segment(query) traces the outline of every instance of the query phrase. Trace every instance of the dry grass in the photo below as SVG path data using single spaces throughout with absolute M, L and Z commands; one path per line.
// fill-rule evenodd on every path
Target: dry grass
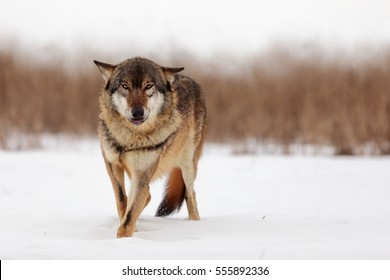
M 187 68 L 186 74 L 192 76 L 198 80 L 206 92 L 209 118 L 208 137 L 209 141 L 239 141 L 251 138 L 283 145 L 287 151 L 290 144 L 332 145 L 338 154 L 359 154 L 362 148 L 368 145 L 372 146 L 372 152 L 378 154 L 390 154 L 390 52 L 382 55 L 380 60 L 362 61 L 358 63 L 342 62 L 337 58 L 324 58 L 320 54 L 312 57 L 301 57 L 292 55 L 287 52 L 280 52 L 258 57 L 249 57 L 247 62 L 231 68 L 237 71 L 228 71 L 218 70 L 226 66 L 222 62 L 206 65 L 199 60 L 185 59 L 184 64 Z M 13 130 L 35 134 L 44 132 L 57 133 L 95 134 L 97 121 L 97 96 L 102 83 L 100 75 L 96 69 L 86 67 L 70 73 L 56 63 L 46 64 L 23 59 L 8 52 L 2 52 L 0 56 L 0 144 L 4 147 L 8 136 Z
M 28 60 L 21 60 L 8 53 L 2 53 L 0 57 L 0 106 L 0 145 L 6 143 L 7 136 L 16 130 L 21 133 L 36 134 L 45 132 L 52 133 L 63 133 L 90 134 L 95 133 L 97 122 L 97 98 L 100 85 L 98 76 L 91 72 L 80 71 L 72 75 L 62 67 L 58 67 L 58 63 L 48 64 L 42 64 Z

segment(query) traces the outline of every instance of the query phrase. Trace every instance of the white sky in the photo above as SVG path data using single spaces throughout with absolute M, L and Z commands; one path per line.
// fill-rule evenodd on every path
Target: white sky
M 390 43 L 390 0 L 372 0 L 368 1 L 338 0 L 319 1 L 311 0 L 284 1 L 280 0 L 230 0 L 198 0 L 194 1 L 174 0 L 143 0 L 131 1 L 119 0 L 93 1 L 71 0 L 58 1 L 40 0 L 0 0 L 0 37 L 10 38 L 20 46 L 27 48 L 58 46 L 67 50 L 76 50 L 80 48 L 89 48 L 100 51 L 117 51 L 129 48 L 155 52 L 169 50 L 173 47 L 182 48 L 191 53 L 209 54 L 222 52 L 241 53 L 256 52 L 271 45 L 276 41 L 289 42 L 297 42 L 314 41 L 326 46 L 343 46 L 349 47 L 361 44 L 380 45 Z

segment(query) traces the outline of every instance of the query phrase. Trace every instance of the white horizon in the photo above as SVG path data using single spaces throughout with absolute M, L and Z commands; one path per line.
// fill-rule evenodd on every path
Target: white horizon
M 239 55 L 253 54 L 266 49 L 278 42 L 285 45 L 306 42 L 311 42 L 325 47 L 353 49 L 366 46 L 374 47 L 390 45 L 390 2 L 381 0 L 363 1 L 318 1 L 300 0 L 292 2 L 279 0 L 273 1 L 262 0 L 258 1 L 207 1 L 203 0 L 192 3 L 177 0 L 155 1 L 132 1 L 116 0 L 108 2 L 100 0 L 92 2 L 84 1 L 13 0 L 3 3 L 0 13 L 0 38 L 11 38 L 16 47 L 27 50 L 38 49 L 58 48 L 68 51 L 76 51 L 82 49 L 91 49 L 97 51 L 119 52 L 130 48 L 144 53 L 157 52 L 167 53 L 173 49 L 180 49 L 198 55 L 204 56 L 227 53 Z

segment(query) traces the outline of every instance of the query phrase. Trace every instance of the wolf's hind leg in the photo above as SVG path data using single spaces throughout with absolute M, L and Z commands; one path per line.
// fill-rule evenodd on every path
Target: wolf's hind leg
M 191 220 L 200 220 L 200 218 L 197 206 L 196 195 L 194 188 L 194 183 L 196 176 L 196 169 L 194 165 L 192 161 L 188 164 L 182 167 L 182 171 L 183 179 L 185 183 L 186 190 L 185 194 L 185 198 L 187 206 L 190 221 Z
M 185 198 L 188 210 L 190 220 L 200 220 L 200 218 L 197 206 L 196 195 L 194 188 L 194 182 L 196 178 L 197 174 L 198 166 L 198 162 L 200 158 L 205 138 L 205 130 L 204 123 L 202 123 L 201 129 L 196 135 L 197 143 L 195 148 L 193 154 L 191 153 L 192 149 L 188 149 L 183 158 L 182 169 L 183 178 L 185 183 L 186 189 Z

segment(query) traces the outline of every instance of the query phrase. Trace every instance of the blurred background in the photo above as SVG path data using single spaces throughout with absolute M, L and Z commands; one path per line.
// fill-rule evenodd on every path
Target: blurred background
M 365 1 L 332 0 L 324 1 L 239 0 L 191 1 L 168 0 L 162 1 L 100 1 L 1 0 L 0 19 L 0 149 L 20 149 L 38 146 L 40 135 L 68 135 L 96 137 L 98 106 L 98 94 L 103 84 L 101 75 L 93 63 L 94 59 L 113 64 L 135 56 L 147 57 L 164 66 L 185 66 L 184 74 L 192 77 L 200 83 L 206 93 L 209 121 L 207 138 L 209 142 L 226 143 L 245 143 L 240 152 L 250 152 L 251 145 L 278 145 L 287 153 L 297 146 L 331 147 L 336 155 L 368 154 L 375 155 L 390 155 L 390 2 L 377 0 Z

